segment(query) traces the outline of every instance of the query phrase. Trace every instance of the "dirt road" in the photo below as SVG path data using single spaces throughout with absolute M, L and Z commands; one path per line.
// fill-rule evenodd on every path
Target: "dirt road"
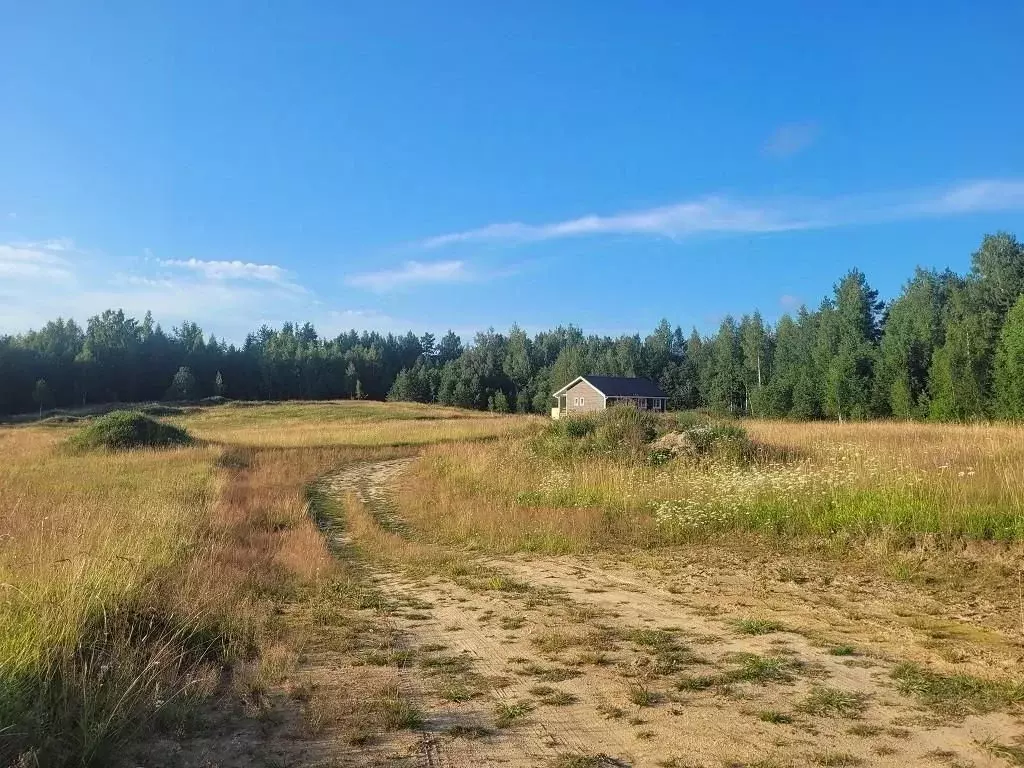
M 514 589 L 469 588 L 439 576 L 415 580 L 375 567 L 373 577 L 382 590 L 411 607 L 392 616 L 402 644 L 418 661 L 398 670 L 401 682 L 428 715 L 419 732 L 382 741 L 351 757 L 354 764 L 395 763 L 429 766 L 600 766 L 763 766 L 841 765 L 1004 766 L 1024 763 L 1021 716 L 965 690 L 961 702 L 933 704 L 899 689 L 928 693 L 935 681 L 902 662 L 951 664 L 964 673 L 1019 666 L 1021 643 L 962 616 L 965 606 L 940 605 L 928 594 L 863 575 L 840 574 L 821 564 L 774 558 L 746 558 L 715 549 L 641 555 L 628 562 L 604 557 L 518 557 L 489 560 L 484 567 L 513 578 Z M 356 492 L 384 527 L 403 531 L 390 503 L 388 490 L 410 459 L 350 467 L 324 483 L 334 494 Z M 973 600 L 974 614 L 985 613 Z

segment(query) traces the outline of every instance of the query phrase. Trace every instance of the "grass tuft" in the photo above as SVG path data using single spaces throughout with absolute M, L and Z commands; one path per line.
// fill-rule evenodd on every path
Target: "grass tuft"
M 814 715 L 855 719 L 860 717 L 867 706 L 867 698 L 864 694 L 825 686 L 815 686 L 798 708 L 802 712 Z
M 971 714 L 981 714 L 1011 707 L 1024 701 L 1024 681 L 994 681 L 963 674 L 945 676 L 912 663 L 904 663 L 897 666 L 891 673 L 901 694 L 917 696 L 926 704 L 947 715 L 960 716 Z
M 737 620 L 734 625 L 737 631 L 742 634 L 755 636 L 784 631 L 783 625 L 779 621 L 764 619 L 749 618 Z

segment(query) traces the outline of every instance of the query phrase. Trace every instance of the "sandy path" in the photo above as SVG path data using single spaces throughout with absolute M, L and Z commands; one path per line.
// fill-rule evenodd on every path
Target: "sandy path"
M 373 576 L 384 591 L 417 607 L 393 617 L 409 649 L 427 649 L 425 658 L 469 659 L 462 677 L 430 671 L 444 664 L 401 670 L 403 682 L 430 714 L 423 734 L 389 746 L 390 761 L 403 754 L 412 764 L 427 766 L 546 765 L 565 755 L 590 755 L 597 761 L 580 765 L 863 765 L 1010 766 L 990 745 L 1017 745 L 1024 729 L 1018 717 L 997 713 L 960 719 L 939 718 L 896 691 L 889 676 L 895 661 L 908 647 L 915 659 L 934 655 L 896 608 L 914 603 L 914 596 L 878 592 L 863 596 L 848 580 L 759 582 L 755 565 L 720 556 L 706 558 L 692 552 L 679 557 L 670 553 L 633 564 L 606 558 L 520 557 L 497 559 L 485 563 L 529 585 L 527 592 L 474 591 L 438 577 L 418 582 L 377 568 Z M 403 530 L 388 501 L 388 488 L 411 459 L 353 466 L 325 481 L 334 493 L 356 492 L 386 528 Z M 815 689 L 821 687 L 863 700 L 863 710 L 854 718 L 800 710 Z M 679 682 L 736 673 L 742 658 L 767 659 L 783 670 L 775 679 L 734 679 L 727 684 L 679 686 Z M 636 631 L 660 628 L 692 657 L 658 670 L 659 657 Z M 1008 665 L 1020 648 L 988 641 L 968 646 L 968 663 Z M 738 633 L 735 621 L 744 616 L 780 621 L 785 630 L 752 636 Z M 495 728 L 496 708 L 528 701 L 531 709 L 506 727 Z M 460 678 L 475 695 L 467 701 L 448 701 L 442 692 Z M 853 644 L 859 655 L 839 656 L 829 653 L 831 643 Z M 487 728 L 488 734 L 450 735 L 452 729 Z M 763 712 L 778 712 L 791 722 L 769 722 Z M 362 756 L 370 761 L 383 755 L 377 750 Z M 543 703 L 560 691 L 560 703 Z

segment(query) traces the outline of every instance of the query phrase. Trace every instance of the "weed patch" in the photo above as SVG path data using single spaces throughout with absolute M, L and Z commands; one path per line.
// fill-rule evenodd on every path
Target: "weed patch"
M 902 694 L 916 696 L 926 704 L 947 715 L 958 716 L 977 714 L 1006 709 L 1024 702 L 1024 682 L 991 681 L 967 675 L 941 675 L 914 664 L 904 663 L 896 667 L 891 674 Z

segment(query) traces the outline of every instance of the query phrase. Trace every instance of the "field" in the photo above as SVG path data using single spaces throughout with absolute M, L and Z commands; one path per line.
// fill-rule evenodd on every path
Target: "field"
M 749 422 L 721 427 L 722 442 L 677 458 L 620 435 L 615 444 L 550 428 L 544 420 L 412 405 L 332 402 L 154 410 L 198 439 L 185 447 L 120 452 L 70 451 L 65 443 L 84 423 L 0 426 L 0 713 L 0 765 L 338 766 L 342 765 L 687 766 L 920 765 L 1024 765 L 1024 591 L 1024 429 L 1016 427 Z M 714 426 L 691 434 L 718 439 Z

